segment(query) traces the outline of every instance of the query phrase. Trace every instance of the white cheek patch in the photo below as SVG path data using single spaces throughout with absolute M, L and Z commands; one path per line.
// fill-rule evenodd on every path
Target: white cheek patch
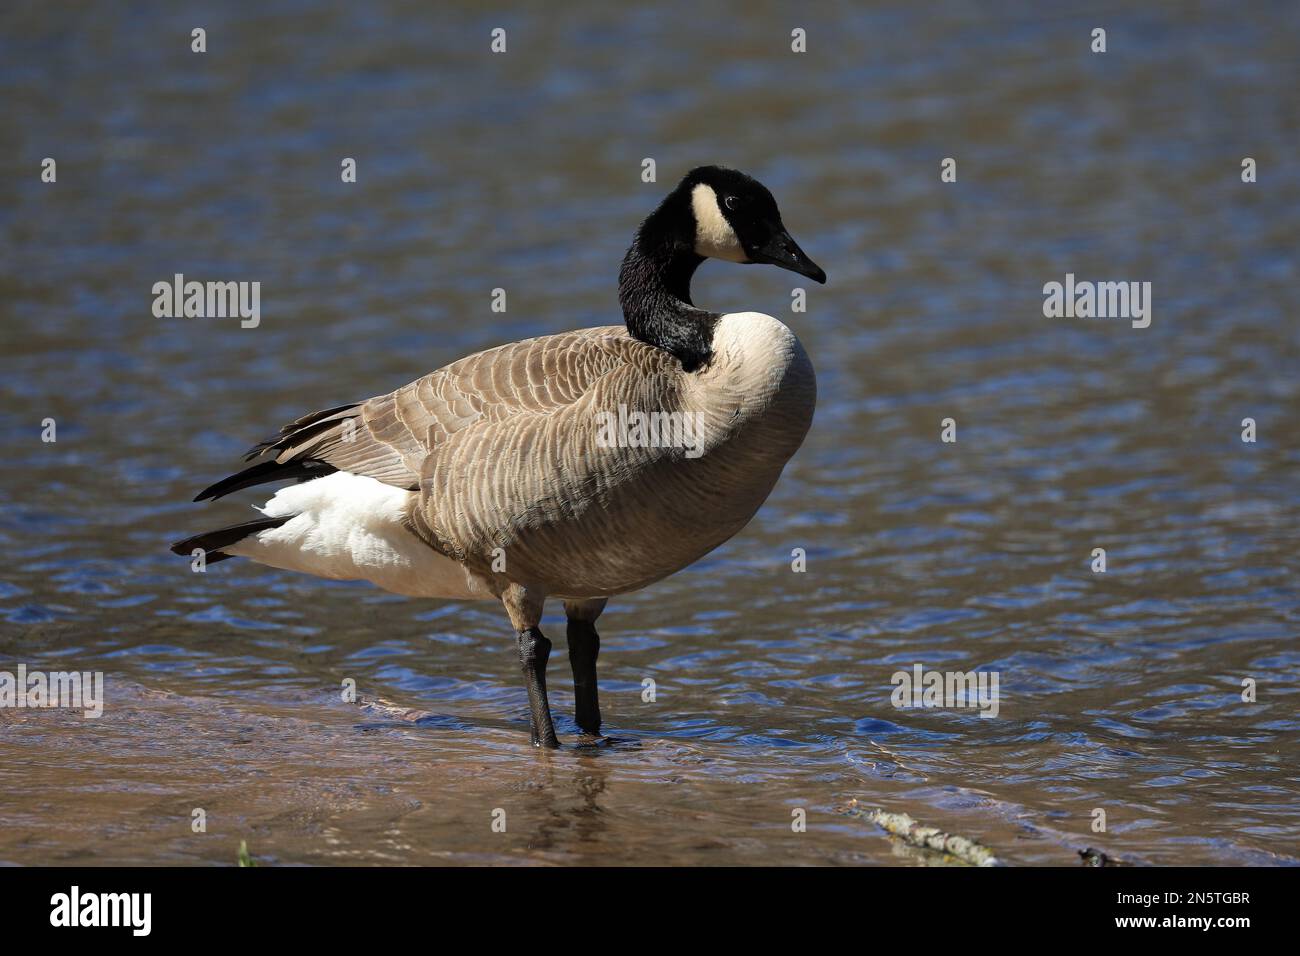
M 722 214 L 715 191 L 708 185 L 699 183 L 692 190 L 692 207 L 696 222 L 695 251 L 698 255 L 740 263 L 749 262 L 735 232 Z

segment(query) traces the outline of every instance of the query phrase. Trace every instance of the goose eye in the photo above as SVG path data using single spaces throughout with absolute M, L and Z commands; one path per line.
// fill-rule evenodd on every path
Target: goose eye
M 729 195 L 724 198 L 724 204 L 728 210 L 734 211 L 739 205 L 738 197 L 734 195 Z

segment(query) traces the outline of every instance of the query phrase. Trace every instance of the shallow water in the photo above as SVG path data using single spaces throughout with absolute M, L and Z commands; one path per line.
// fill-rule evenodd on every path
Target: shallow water
M 304 3 L 270 1 L 241 14 L 200 5 L 7 9 L 0 16 L 1 261 L 0 668 L 103 670 L 109 695 L 103 717 L 0 708 L 0 863 L 232 863 L 241 838 L 261 860 L 282 863 L 930 863 L 833 809 L 851 796 L 982 840 L 1012 864 L 1073 864 L 1085 845 L 1140 863 L 1293 863 L 1300 860 L 1296 291 L 1300 240 L 1295 6 L 1208 4 L 1071 16 L 952 3 L 791 15 L 768 3 L 688 7 L 668 16 L 590 4 L 584 12 L 481 14 L 474 5 L 350 5 L 322 15 Z M 831 277 L 792 315 L 790 274 L 707 263 L 695 281 L 698 304 L 772 312 L 800 334 L 819 372 L 819 408 L 812 432 L 763 511 L 740 536 L 684 573 L 613 603 L 602 619 L 601 695 L 611 747 L 533 751 L 510 627 L 497 607 L 412 601 L 229 560 L 198 576 L 165 548 L 177 536 L 240 518 L 253 493 L 205 507 L 188 501 L 256 439 L 302 412 L 386 391 L 475 349 L 539 333 L 616 321 L 616 267 L 636 222 L 687 167 L 729 162 L 770 185 L 795 236 Z M 262 282 L 262 322 L 152 318 L 150 287 L 174 275 Z M 1042 285 L 1065 277 L 1152 282 L 1153 322 L 1043 318 Z M 914 666 L 999 673 L 1000 713 L 892 707 L 890 675 Z M 552 701 L 566 745 L 575 740 L 561 617 L 550 615 Z M 1087 52 L 1098 17 L 1109 27 L 1107 54 Z M 487 53 L 492 27 L 508 28 L 508 54 Z M 192 26 L 208 27 L 209 53 L 188 52 Z M 358 184 L 339 182 L 340 157 L 358 158 Z M 58 184 L 38 182 L 43 156 L 58 158 Z M 788 52 L 792 27 L 808 29 L 808 54 Z M 1241 157 L 1258 159 L 1259 182 L 1240 182 Z M 944 156 L 958 159 L 958 182 L 938 182 Z M 658 160 L 658 184 L 639 181 L 645 156 Z M 957 443 L 938 440 L 943 418 L 956 419 Z M 508 312 L 490 311 L 495 287 L 508 289 Z M 44 417 L 57 420 L 57 443 L 39 440 Z M 1241 442 L 1242 418 L 1256 419 L 1258 442 Z M 339 699 L 345 679 L 357 681 L 359 705 Z M 1107 549 L 1107 573 L 1089 568 L 1096 547 Z M 1242 679 L 1257 681 L 1257 702 L 1241 701 Z

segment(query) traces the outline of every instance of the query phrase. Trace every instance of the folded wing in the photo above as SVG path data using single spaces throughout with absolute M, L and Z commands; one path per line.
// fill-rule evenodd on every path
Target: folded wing
M 194 500 L 216 499 L 242 488 L 273 481 L 306 480 L 339 471 L 362 475 L 399 488 L 418 490 L 422 466 L 432 450 L 449 436 L 486 422 L 500 422 L 521 414 L 545 414 L 572 404 L 604 376 L 627 363 L 633 353 L 647 348 L 629 337 L 623 326 L 606 326 L 546 336 L 501 346 L 465 357 L 388 394 L 359 403 L 338 406 L 306 415 L 284 426 L 276 436 L 253 447 L 244 458 L 251 466 L 205 489 Z

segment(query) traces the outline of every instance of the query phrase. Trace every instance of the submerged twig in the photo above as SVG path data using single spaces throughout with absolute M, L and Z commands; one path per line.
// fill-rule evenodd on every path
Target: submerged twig
M 912 845 L 945 853 L 957 860 L 971 865 L 984 867 L 1001 865 L 993 851 L 971 839 L 942 831 L 937 828 L 923 825 L 904 813 L 893 813 L 878 809 L 865 809 L 854 798 L 837 810 L 847 815 L 867 820 Z
M 1083 866 L 1100 867 L 1132 866 L 1129 862 L 1109 855 L 1089 846 L 1086 850 L 1077 851 L 1082 860 Z

